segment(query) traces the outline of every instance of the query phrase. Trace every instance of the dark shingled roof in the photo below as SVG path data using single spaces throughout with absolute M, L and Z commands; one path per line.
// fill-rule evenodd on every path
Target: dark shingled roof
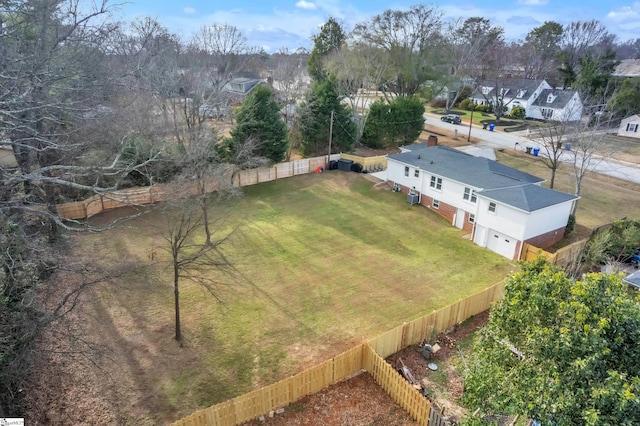
M 428 147 L 422 143 L 403 147 L 406 152 L 398 154 L 389 155 L 388 158 L 420 169 L 426 172 L 468 185 L 479 189 L 478 194 L 501 203 L 529 212 L 579 198 L 578 197 L 536 185 L 545 180 L 483 157 L 476 157 L 449 147 L 439 146 Z
M 524 184 L 523 185 L 507 188 L 484 190 L 477 192 L 480 195 L 503 204 L 509 205 L 527 212 L 531 212 L 579 198 L 575 196 L 536 185 Z
M 640 271 L 637 271 L 624 278 L 623 281 L 638 288 L 640 288 Z
M 550 108 L 557 109 L 561 109 L 565 107 L 575 94 L 577 92 L 570 90 L 566 90 L 546 89 L 541 92 L 539 97 L 531 105 Z M 549 93 L 555 96 L 554 100 L 550 103 L 547 102 Z
M 482 157 L 477 157 L 449 147 L 442 146 L 426 147 L 425 143 L 402 147 L 410 151 L 398 154 L 389 155 L 388 158 L 413 166 L 430 173 L 478 188 L 489 189 L 508 187 L 523 183 L 539 183 L 545 180 Z
M 524 90 L 524 95 L 522 98 L 528 99 L 543 82 L 544 80 L 517 78 L 509 78 L 498 81 L 498 89 L 509 90 L 504 96 L 508 98 L 518 98 L 518 91 Z M 486 96 L 490 98 L 495 97 L 496 83 L 490 80 L 478 82 L 476 91 L 473 93 L 472 97 L 482 97 L 481 88 L 484 87 L 491 87 L 493 88 Z

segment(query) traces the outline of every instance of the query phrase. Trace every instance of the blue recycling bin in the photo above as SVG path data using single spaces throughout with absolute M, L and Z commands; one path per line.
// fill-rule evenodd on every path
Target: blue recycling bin
M 570 151 L 572 146 L 571 142 L 567 142 L 565 145 L 565 150 Z
M 536 147 L 534 148 L 533 149 L 533 154 L 534 156 L 538 156 L 540 149 L 541 148 Z
M 492 123 L 489 125 L 489 130 L 492 131 L 494 131 L 495 125 L 496 124 Z

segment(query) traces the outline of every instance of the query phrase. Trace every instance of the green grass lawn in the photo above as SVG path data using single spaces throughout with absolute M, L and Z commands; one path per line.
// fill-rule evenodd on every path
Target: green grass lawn
M 514 264 L 464 238 L 462 232 L 426 208 L 408 205 L 405 194 L 373 189 L 373 183 L 362 175 L 335 171 L 296 177 L 244 188 L 245 196 L 213 207 L 214 213 L 227 218 L 224 228 L 240 227 L 227 253 L 235 262 L 241 276 L 224 291 L 224 305 L 218 304 L 206 291 L 185 280 L 180 290 L 185 347 L 179 349 L 173 338 L 173 296 L 168 258 L 163 254 L 150 261 L 150 252 L 162 253 L 162 225 L 166 219 L 162 210 L 155 210 L 124 228 L 79 238 L 79 250 L 91 251 L 97 259 L 107 259 L 109 252 L 142 266 L 146 271 L 135 280 L 116 283 L 95 293 L 96 331 L 107 340 L 136 339 L 155 357 L 135 361 L 146 366 L 139 373 L 163 398 L 153 409 L 156 416 L 177 418 L 197 408 L 223 401 L 311 366 L 398 325 L 449 304 L 503 280 Z M 176 356 L 176 364 L 164 361 Z

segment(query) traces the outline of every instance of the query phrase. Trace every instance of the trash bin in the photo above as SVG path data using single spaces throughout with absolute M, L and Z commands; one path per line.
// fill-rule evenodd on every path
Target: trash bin
M 338 170 L 345 171 L 351 171 L 351 167 L 354 162 L 352 160 L 344 159 L 339 159 L 338 162 L 337 166 Z
M 489 130 L 492 131 L 494 131 L 495 125 L 496 124 L 492 123 L 489 125 Z
M 526 147 L 526 154 L 531 154 L 532 148 L 533 147 Z
M 570 151 L 571 149 L 571 142 L 567 142 L 565 145 L 565 150 Z
M 488 125 L 488 123 L 483 123 L 483 129 L 486 130 Z
M 538 156 L 540 149 L 541 148 L 536 147 L 534 148 L 533 149 L 533 154 L 534 156 Z

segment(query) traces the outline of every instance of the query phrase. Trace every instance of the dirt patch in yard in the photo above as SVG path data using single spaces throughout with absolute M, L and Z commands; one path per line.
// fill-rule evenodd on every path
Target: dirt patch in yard
M 431 401 L 434 408 L 453 420 L 459 421 L 468 412 L 458 404 L 464 390 L 462 378 L 455 365 L 453 358 L 459 355 L 459 343 L 470 336 L 475 331 L 486 324 L 489 314 L 488 310 L 475 316 L 426 342 L 433 346 L 437 345 L 441 348 L 427 360 L 422 354 L 422 345 L 412 345 L 386 359 L 397 371 L 404 365 L 428 392 L 428 397 Z M 430 362 L 434 364 L 439 368 L 433 372 L 429 367 Z
M 329 425 L 336 426 L 359 425 L 400 426 L 410 426 L 417 425 L 403 409 L 393 401 L 389 395 L 380 387 L 368 373 L 362 373 L 350 379 L 331 386 L 317 393 L 308 396 L 288 406 L 280 413 L 270 413 L 263 418 L 244 423 L 243 426 L 287 426 L 291 425 L 304 426 Z

